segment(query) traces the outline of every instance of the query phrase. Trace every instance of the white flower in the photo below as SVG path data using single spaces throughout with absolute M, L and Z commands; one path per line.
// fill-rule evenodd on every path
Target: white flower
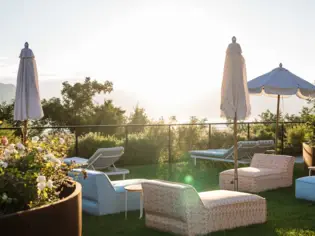
M 45 190 L 46 184 L 46 182 L 40 182 L 37 184 L 37 187 L 41 192 L 44 188 Z
M 37 143 L 39 141 L 39 137 L 38 136 L 34 136 L 33 138 L 32 136 L 32 141 L 33 143 Z
M 14 144 L 10 144 L 8 147 L 8 150 L 14 150 L 15 149 L 15 145 Z
M 45 183 L 46 181 L 46 177 L 44 176 L 39 175 L 37 178 L 37 182 L 40 183 Z
M 12 150 L 8 149 L 5 149 L 4 151 L 4 155 L 5 157 L 9 157 L 12 153 Z
M 12 154 L 14 154 L 19 153 L 14 149 L 5 149 L 4 152 L 4 159 L 9 159 L 10 158 Z
M 3 201 L 6 201 L 8 198 L 7 194 L 5 193 L 3 193 L 2 198 Z
M 59 142 L 62 146 L 65 142 L 66 141 L 62 138 L 59 138 Z
M 45 154 L 44 159 L 52 162 L 58 164 L 56 165 L 61 165 L 61 161 L 57 158 L 51 153 L 50 153 L 46 155 Z
M 25 148 L 23 144 L 19 143 L 16 145 L 17 149 L 21 150 L 25 150 Z
M 40 153 L 41 152 L 44 150 L 40 147 L 37 147 L 37 149 Z
M 8 164 L 7 162 L 1 161 L 0 162 L 0 166 L 4 167 L 2 168 L 7 168 Z
M 47 154 L 44 156 L 45 161 L 46 160 L 50 160 L 51 158 L 55 158 L 55 156 L 51 153 Z
M 57 158 L 56 157 L 52 157 L 51 159 L 50 157 L 50 161 L 56 163 L 57 165 L 61 165 L 61 161 Z
M 51 189 L 53 188 L 53 181 L 52 180 L 48 180 L 47 183 L 47 187 Z

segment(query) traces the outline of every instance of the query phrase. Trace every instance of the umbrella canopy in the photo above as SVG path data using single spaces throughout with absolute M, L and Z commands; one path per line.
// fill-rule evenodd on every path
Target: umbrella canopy
M 32 119 L 34 120 L 42 118 L 44 114 L 42 108 L 40 98 L 38 82 L 38 76 L 36 63 L 34 55 L 27 42 L 26 41 L 25 46 L 21 51 L 20 56 L 20 62 L 18 72 L 16 90 L 14 109 L 14 120 L 24 121 L 24 129 L 23 142 L 26 143 L 27 120 Z
M 306 81 L 282 67 L 282 64 L 280 63 L 279 67 L 248 82 L 248 88 L 250 93 L 259 95 L 263 94 L 270 95 L 276 95 L 287 96 L 296 95 L 300 98 L 305 99 L 315 96 L 315 86 L 307 81 Z
M 281 63 L 280 63 L 279 67 L 248 82 L 248 89 L 251 94 L 262 95 L 264 94 L 270 96 L 275 96 L 278 98 L 277 107 L 276 135 L 275 139 L 276 147 L 277 147 L 278 134 L 279 116 L 280 97 L 287 97 L 292 95 L 296 95 L 300 98 L 305 99 L 312 97 L 315 97 L 315 86 L 307 81 L 304 80 L 283 67 Z
M 20 62 L 18 72 L 16 90 L 14 110 L 14 120 L 24 121 L 30 119 L 39 119 L 43 117 L 43 112 L 41 104 L 39 91 L 38 80 L 38 76 L 35 58 L 32 50 L 28 48 L 28 43 L 25 43 L 25 48 L 21 50 L 20 57 Z
M 243 59 L 241 47 L 236 41 L 236 37 L 232 37 L 232 43 L 228 47 L 226 51 L 225 63 L 224 68 L 222 84 L 221 91 L 221 116 L 230 119 L 234 119 L 234 168 L 235 172 L 234 177 L 234 187 L 236 191 L 238 189 L 237 182 L 237 166 L 238 168 L 237 162 L 238 158 L 237 147 L 237 120 L 243 120 L 249 116 L 251 111 L 248 92 L 247 83 L 246 67 L 244 57 Z

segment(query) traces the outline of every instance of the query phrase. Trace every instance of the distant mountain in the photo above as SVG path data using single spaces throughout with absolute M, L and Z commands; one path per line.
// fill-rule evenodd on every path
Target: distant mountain
M 11 84 L 8 84 L 0 83 L 0 103 L 5 102 L 10 102 L 14 99 L 15 95 L 15 86 Z

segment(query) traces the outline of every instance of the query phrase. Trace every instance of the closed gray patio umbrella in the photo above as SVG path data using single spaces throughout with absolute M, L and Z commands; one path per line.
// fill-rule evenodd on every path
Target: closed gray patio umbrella
M 227 47 L 224 69 L 221 92 L 221 116 L 229 119 L 233 119 L 234 123 L 234 189 L 238 191 L 238 175 L 237 171 L 238 165 L 237 136 L 237 120 L 243 120 L 247 118 L 250 114 L 251 110 L 248 92 L 247 83 L 246 67 L 245 60 L 242 55 L 241 46 L 236 42 L 236 38 L 232 37 L 232 43 Z
M 40 97 L 38 82 L 38 75 L 35 57 L 27 42 L 26 42 L 24 47 L 21 51 L 20 56 L 20 60 L 17 78 L 16 91 L 14 109 L 14 120 L 24 121 L 23 141 L 25 144 L 27 137 L 27 123 L 29 119 L 34 120 L 40 119 L 44 116 L 41 104 Z

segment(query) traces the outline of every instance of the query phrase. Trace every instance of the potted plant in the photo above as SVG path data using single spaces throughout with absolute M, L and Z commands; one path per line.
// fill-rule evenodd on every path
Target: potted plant
M 305 124 L 307 128 L 307 135 L 306 139 L 307 141 L 302 144 L 303 146 L 303 156 L 305 172 L 308 174 L 308 167 L 313 166 L 315 166 L 315 115 L 311 114 L 309 114 L 306 119 L 306 123 Z
M 68 166 L 59 159 L 65 156 L 67 149 L 67 138 L 56 137 L 58 138 L 48 137 L 34 137 L 25 146 L 20 143 L 16 144 L 9 144 L 5 137 L 1 138 L 2 145 L 6 146 L 0 152 L 0 228 L 3 235 L 30 235 L 35 236 L 40 235 L 77 236 L 81 236 L 82 226 L 82 222 L 81 185 L 68 176 L 69 170 L 75 166 L 73 165 Z

